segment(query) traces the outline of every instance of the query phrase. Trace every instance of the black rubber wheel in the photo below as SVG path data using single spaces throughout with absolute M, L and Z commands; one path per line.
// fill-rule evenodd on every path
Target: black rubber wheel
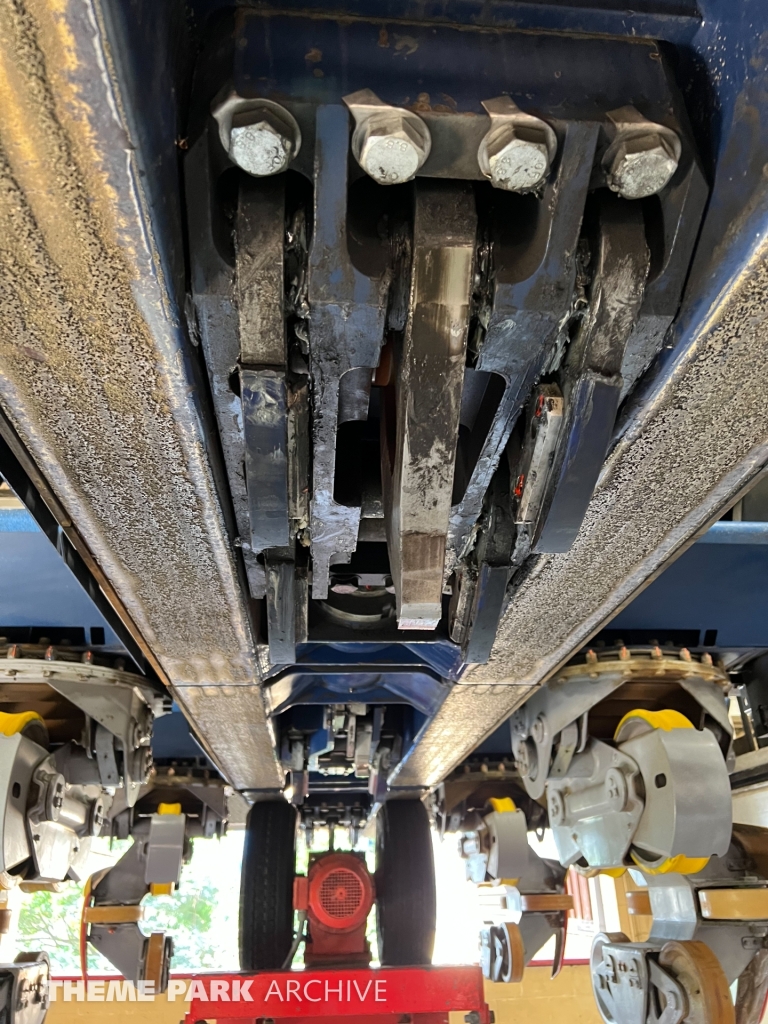
M 387 966 L 427 965 L 431 963 L 435 937 L 436 903 L 432 838 L 427 810 L 419 800 L 394 800 L 385 804 L 378 813 L 376 825 L 376 876 L 377 928 L 380 963 Z
M 239 938 L 241 970 L 252 971 L 281 968 L 290 950 L 293 940 L 293 886 L 297 823 L 297 809 L 283 799 L 255 803 L 247 818 L 241 881 Z

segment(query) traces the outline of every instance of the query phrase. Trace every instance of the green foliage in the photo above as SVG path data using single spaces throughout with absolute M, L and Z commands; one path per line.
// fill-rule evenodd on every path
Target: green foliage
M 145 918 L 141 925 L 143 932 L 166 931 L 173 936 L 175 945 L 174 970 L 191 970 L 217 967 L 217 945 L 212 931 L 213 911 L 218 895 L 217 890 L 209 883 L 198 887 L 189 886 L 169 897 L 147 897 L 144 904 Z M 20 912 L 18 939 L 19 948 L 27 950 L 42 950 L 48 953 L 57 973 L 79 974 L 79 932 L 83 893 L 82 887 L 72 884 L 61 893 L 39 892 L 27 896 Z M 89 945 L 88 951 L 89 971 L 102 972 L 115 970 Z
M 148 898 L 145 902 L 145 918 L 142 929 L 148 933 L 152 931 L 165 931 L 173 935 L 174 945 L 173 969 L 179 971 L 217 968 L 219 964 L 217 944 L 212 930 L 214 909 L 219 896 L 217 889 L 208 883 L 197 888 L 187 885 L 171 896 Z
M 79 931 L 82 902 L 82 887 L 71 885 L 61 893 L 37 892 L 26 896 L 20 915 L 17 945 L 19 949 L 31 951 L 41 950 L 47 952 L 59 973 L 80 974 L 79 951 Z

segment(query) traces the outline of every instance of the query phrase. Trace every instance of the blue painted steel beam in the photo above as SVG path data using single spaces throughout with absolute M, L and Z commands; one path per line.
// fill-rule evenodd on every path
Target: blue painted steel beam
M 720 522 L 715 525 L 675 561 L 607 625 L 613 638 L 623 631 L 658 631 L 661 637 L 667 632 L 699 631 L 699 645 L 732 650 L 768 647 L 768 523 L 745 523 Z
M 390 29 L 408 43 L 407 27 L 400 30 L 396 22 L 459 25 L 480 29 L 514 29 L 527 32 L 554 32 L 578 35 L 598 35 L 652 39 L 679 44 L 691 43 L 704 18 L 695 0 L 639 0 L 631 5 L 621 4 L 542 3 L 519 0 L 417 0 L 336 0 L 281 0 L 279 9 L 328 17 L 338 12 L 340 16 L 368 19 L 381 23 L 394 22 Z M 222 0 L 199 0 L 193 5 L 202 25 L 206 16 L 222 7 Z
M 83 628 L 86 644 L 92 642 L 92 631 L 95 627 L 104 630 L 104 643 L 113 650 L 124 651 L 124 646 L 66 565 L 57 551 L 26 510 L 0 509 L 0 634 L 4 627 L 50 627 L 62 629 Z

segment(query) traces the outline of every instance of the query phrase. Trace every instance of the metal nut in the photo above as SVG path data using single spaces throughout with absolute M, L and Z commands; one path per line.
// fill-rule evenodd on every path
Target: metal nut
M 621 140 L 609 151 L 610 157 L 606 167 L 606 176 L 608 187 L 626 199 L 638 199 L 654 195 L 663 189 L 677 170 L 678 162 L 673 147 L 665 137 L 655 131 L 647 134 L 636 134 Z
M 490 118 L 491 126 L 479 145 L 477 157 L 480 170 L 491 182 L 494 187 L 513 192 L 528 192 L 538 187 L 546 177 L 557 151 L 557 138 L 551 126 L 541 119 L 519 109 L 509 96 L 503 95 L 490 100 L 483 100 L 482 104 Z
M 358 163 L 369 176 L 381 184 L 395 184 L 407 182 L 413 178 L 426 159 L 429 151 L 427 139 L 413 119 L 393 109 L 372 116 L 364 124 L 355 148 L 359 148 Z
M 538 773 L 538 759 L 536 749 L 532 740 L 527 740 L 519 744 L 516 753 L 516 763 L 517 769 L 521 777 L 529 779 L 531 782 L 535 781 Z
M 606 774 L 604 785 L 606 797 L 614 807 L 615 810 L 623 810 L 626 803 L 627 791 L 626 780 L 622 772 L 615 768 L 610 768 Z

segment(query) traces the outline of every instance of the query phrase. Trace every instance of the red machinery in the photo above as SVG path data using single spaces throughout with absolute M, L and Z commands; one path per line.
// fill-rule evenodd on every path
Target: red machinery
M 366 936 L 366 923 L 375 898 L 374 883 L 362 857 L 353 853 L 329 853 L 311 861 L 307 877 L 297 876 L 294 881 L 294 909 L 307 914 L 309 928 L 305 951 L 306 965 L 369 964 L 370 952 Z
M 352 1024 L 449 1024 L 450 1011 L 464 1012 L 466 1024 L 492 1024 L 493 1018 L 485 1002 L 482 973 L 479 967 L 388 967 L 370 970 L 370 950 L 366 935 L 367 920 L 375 899 L 375 885 L 361 854 L 332 852 L 311 856 L 307 876 L 295 876 L 293 892 L 294 908 L 308 924 L 305 953 L 306 970 L 264 971 L 256 974 L 210 975 L 193 980 L 186 1024 L 216 1019 L 217 1024 L 239 1024 L 266 1020 L 281 1024 L 305 1024 L 341 1018 Z

